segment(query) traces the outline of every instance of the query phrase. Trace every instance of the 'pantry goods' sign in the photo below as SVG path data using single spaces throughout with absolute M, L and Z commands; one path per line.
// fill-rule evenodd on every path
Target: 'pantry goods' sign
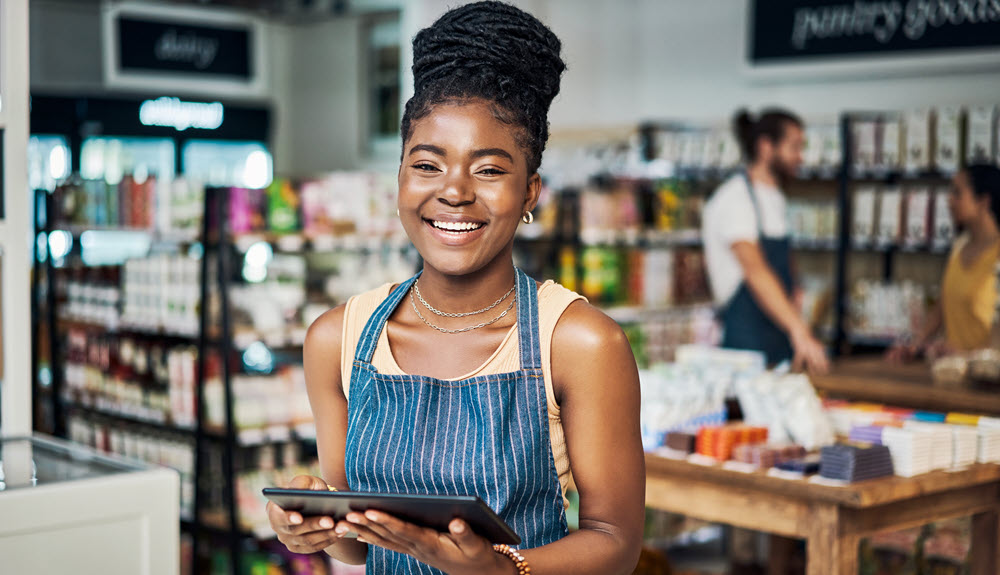
M 903 55 L 918 55 L 932 52 L 941 54 L 955 49 L 1000 50 L 1000 0 L 857 0 L 853 2 L 842 0 L 751 0 L 750 36 L 749 40 L 750 60 L 756 64 L 776 63 L 823 57 L 841 57 L 889 53 Z

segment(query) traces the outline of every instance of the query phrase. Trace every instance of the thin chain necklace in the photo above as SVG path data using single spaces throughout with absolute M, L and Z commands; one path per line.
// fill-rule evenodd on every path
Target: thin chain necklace
M 431 323 L 422 315 L 417 306 L 413 295 L 415 290 L 410 290 L 410 300 L 414 311 L 421 320 L 428 326 L 443 333 L 450 334 L 455 334 L 462 333 L 481 328 L 493 324 L 506 316 L 508 312 L 512 309 L 516 301 L 516 298 L 512 300 L 506 309 L 495 318 L 486 322 L 483 322 L 476 325 L 459 329 L 453 330 L 440 327 Z M 417 286 L 414 283 L 414 288 Z
M 481 314 L 490 311 L 511 295 L 516 287 L 516 283 L 509 291 L 491 305 L 485 308 L 476 311 L 455 313 L 445 312 L 439 311 L 428 303 L 422 296 L 416 282 L 414 282 L 413 287 L 417 297 L 423 306 L 436 315 L 446 317 L 458 318 Z

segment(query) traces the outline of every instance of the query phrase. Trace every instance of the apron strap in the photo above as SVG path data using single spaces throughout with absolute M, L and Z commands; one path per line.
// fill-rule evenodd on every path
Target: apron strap
M 518 315 L 517 319 L 521 366 L 522 370 L 541 369 L 542 365 L 539 330 L 537 286 L 534 280 L 518 268 L 515 268 L 517 280 L 517 297 Z
M 355 361 L 370 363 L 381 332 L 388 319 L 399 304 L 406 295 L 413 284 L 421 274 L 422 270 L 415 275 L 398 286 L 378 307 L 366 324 L 358 343 L 355 354 Z

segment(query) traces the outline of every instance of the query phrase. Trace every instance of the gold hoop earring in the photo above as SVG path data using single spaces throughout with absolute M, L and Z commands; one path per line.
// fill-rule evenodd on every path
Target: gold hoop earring
M 396 210 L 397 216 L 398 217 L 400 217 L 400 213 L 399 209 Z
M 533 222 L 534 218 L 532 212 L 528 211 L 526 211 L 522 216 L 522 221 L 526 224 L 530 224 Z

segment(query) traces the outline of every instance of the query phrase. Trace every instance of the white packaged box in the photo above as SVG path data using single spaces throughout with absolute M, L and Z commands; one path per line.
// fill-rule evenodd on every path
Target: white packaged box
M 876 240 L 878 245 L 883 246 L 895 245 L 899 241 L 901 234 L 901 213 L 903 196 L 901 188 L 891 187 L 881 191 L 879 195 L 879 216 Z
M 906 144 L 906 157 L 904 163 L 904 167 L 907 172 L 914 173 L 930 169 L 930 124 L 931 114 L 929 109 L 912 110 L 906 115 L 905 122 Z
M 900 168 L 901 132 L 899 120 L 886 120 L 881 127 L 881 137 L 879 143 L 879 153 L 877 163 L 880 168 L 888 170 L 895 170 Z
M 906 224 L 904 232 L 904 244 L 911 247 L 920 246 L 926 244 L 929 238 L 930 202 L 930 191 L 925 187 L 909 189 L 906 193 Z
M 857 121 L 852 126 L 852 132 L 854 155 L 854 170 L 858 173 L 866 173 L 876 167 L 876 155 L 878 150 L 876 137 L 877 129 L 877 124 L 872 121 Z
M 936 114 L 936 127 L 935 166 L 939 171 L 950 174 L 957 171 L 959 164 L 961 144 L 960 126 L 961 122 L 961 107 L 941 107 Z
M 851 232 L 852 243 L 858 246 L 867 246 L 872 242 L 875 233 L 876 199 L 877 195 L 875 187 L 864 187 L 856 190 L 854 194 L 853 217 Z
M 995 108 L 991 106 L 972 107 L 968 110 L 965 155 L 967 165 L 978 163 L 988 163 L 994 156 L 994 145 L 993 141 L 995 117 Z
M 949 247 L 954 236 L 954 226 L 948 206 L 948 196 L 951 190 L 947 187 L 939 187 L 934 194 L 934 204 L 933 225 L 932 246 L 936 249 L 943 249 Z

